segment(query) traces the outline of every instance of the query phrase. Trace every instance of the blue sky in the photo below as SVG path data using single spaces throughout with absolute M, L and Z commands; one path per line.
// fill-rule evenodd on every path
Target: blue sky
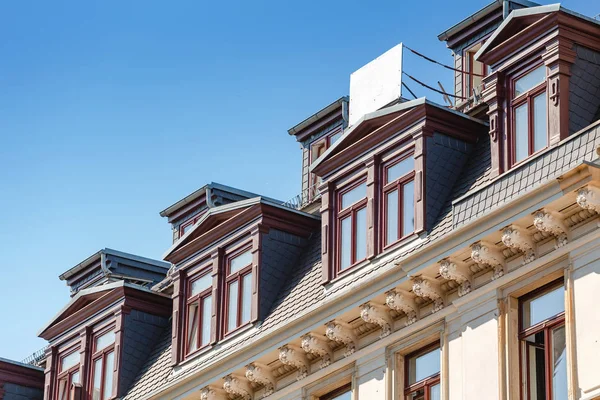
M 158 212 L 211 180 L 287 201 L 300 191 L 300 149 L 286 130 L 348 92 L 350 73 L 400 42 L 441 61 L 451 63 L 450 53 L 436 35 L 486 4 L 488 0 L 457 2 L 434 0 L 423 2 L 389 2 L 345 1 L 280 1 L 204 2 L 106 1 L 86 2 L 57 0 L 52 2 L 1 2 L 0 7 L 0 206 L 0 269 L 3 279 L 0 301 L 0 356 L 19 360 L 46 344 L 35 334 L 69 299 L 69 290 L 57 276 L 105 246 L 158 259 L 171 242 L 169 224 L 159 216 Z M 451 89 L 452 73 L 408 54 L 404 70 L 435 86 L 438 80 Z M 600 9 L 588 0 L 568 0 L 563 5 L 585 15 L 596 15 Z M 440 102 L 440 97 L 408 82 L 414 92 Z

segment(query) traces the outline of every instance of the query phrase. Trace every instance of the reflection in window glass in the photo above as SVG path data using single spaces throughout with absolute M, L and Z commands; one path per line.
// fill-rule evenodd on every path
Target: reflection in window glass
M 386 194 L 386 202 L 387 206 L 386 213 L 386 245 L 390 244 L 398 240 L 398 190 L 395 190 Z
M 80 374 L 78 370 L 71 375 L 71 383 L 80 383 Z
M 112 394 L 113 379 L 114 359 L 114 352 L 111 352 L 106 355 L 106 361 L 104 371 L 104 377 L 103 400 L 109 399 Z
M 548 144 L 547 123 L 547 115 L 546 108 L 547 110 L 546 92 L 538 96 L 533 99 L 533 106 L 534 114 L 533 118 L 534 138 L 534 152 L 538 151 L 545 148 Z
M 61 371 L 64 371 L 69 369 L 79 363 L 80 359 L 80 355 L 79 351 L 76 351 L 72 353 L 61 359 Z
M 242 277 L 242 307 L 241 324 L 244 324 L 250 321 L 251 317 L 251 311 L 252 289 L 252 274 L 248 274 Z
M 411 358 L 409 362 L 409 384 L 415 383 L 440 372 L 440 349 L 437 348 L 422 355 Z
M 523 328 L 525 329 L 538 323 L 564 312 L 564 289 L 561 285 L 560 287 L 544 293 L 527 301 L 523 302 Z
M 440 400 L 441 398 L 440 388 L 440 384 L 435 384 L 437 385 L 432 386 L 430 390 L 430 394 L 429 399 L 432 400 Z
M 367 221 L 367 217 L 366 208 L 361 208 L 356 214 L 356 240 L 355 263 L 366 258 L 366 251 Z
M 330 145 L 332 145 L 342 136 L 342 132 L 341 130 L 335 134 L 331 136 L 330 137 Z
M 409 157 L 392 166 L 387 169 L 386 183 L 391 182 L 409 173 L 414 170 L 414 157 Z
M 238 302 L 238 281 L 234 281 L 229 284 L 229 294 L 228 299 L 229 297 L 228 308 L 228 315 L 227 330 L 231 331 L 237 327 Z
M 198 327 L 197 322 L 198 304 L 193 302 L 188 308 L 188 351 L 191 352 L 195 351 L 198 347 L 197 338 L 197 329 Z
M 212 286 L 212 282 L 213 278 L 209 272 L 208 274 L 206 274 L 200 278 L 195 280 L 191 283 L 191 290 L 190 297 L 195 295 L 205 290 Z
M 202 346 L 207 345 L 210 341 L 211 328 L 212 306 L 212 296 L 208 296 L 203 299 L 202 303 L 203 311 L 202 309 L 201 341 L 200 345 Z
M 523 104 L 515 109 L 515 161 L 518 162 L 524 160 L 528 156 L 529 152 L 529 131 L 528 112 L 528 108 L 527 104 Z
M 414 181 L 411 181 L 403 186 L 403 228 L 402 235 L 405 236 L 413 232 L 414 230 Z
M 112 345 L 115 341 L 115 334 L 112 330 L 96 338 L 96 351 L 98 351 L 107 347 L 107 346 Z
M 553 367 L 552 371 L 553 395 L 554 399 L 568 399 L 567 376 L 566 345 L 565 328 L 566 327 L 562 326 L 552 331 L 552 360 L 551 364 Z
M 348 268 L 351 264 L 351 244 L 352 238 L 351 225 L 352 217 L 346 217 L 341 222 L 341 239 L 340 237 L 341 247 L 340 251 L 341 255 L 341 262 L 340 269 L 342 270 Z
M 366 183 L 362 183 L 353 189 L 345 193 L 341 197 L 341 209 L 344 209 L 353 204 L 365 198 L 366 196 Z
M 92 392 L 92 396 L 93 400 L 100 400 L 101 382 L 102 376 L 102 360 L 101 358 L 94 361 L 93 384 Z
M 230 272 L 228 273 L 232 274 L 251 264 L 252 262 L 252 254 L 250 250 L 247 251 L 235 257 L 230 260 Z
M 515 81 L 515 97 L 520 95 L 533 88 L 544 81 L 546 78 L 546 66 L 542 65 L 520 78 Z

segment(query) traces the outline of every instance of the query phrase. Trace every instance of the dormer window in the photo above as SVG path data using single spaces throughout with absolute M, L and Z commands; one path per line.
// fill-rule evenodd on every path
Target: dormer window
M 187 315 L 187 326 L 186 333 L 187 353 L 189 354 L 208 345 L 211 340 L 212 297 L 212 278 L 210 266 L 202 271 L 199 276 L 191 279 L 188 284 Z
M 533 154 L 547 147 L 548 143 L 547 116 L 546 79 L 546 67 L 542 64 L 513 80 L 511 105 L 512 129 L 512 165 L 517 164 Z
M 58 378 L 58 400 L 68 400 L 70 396 L 71 385 L 75 383 L 80 383 L 80 351 L 78 347 L 60 358 Z
M 464 81 L 464 88 L 467 99 L 468 98 L 475 95 L 480 95 L 482 91 L 482 84 L 483 76 L 487 74 L 487 66 L 481 62 L 476 60 L 474 56 L 481 47 L 483 42 L 479 42 L 464 51 L 465 74 Z
M 415 188 L 414 180 L 415 174 L 414 159 L 412 154 L 399 157 L 384 165 L 383 171 L 384 181 L 383 191 L 384 237 L 385 247 L 392 244 L 414 232 L 415 204 L 414 200 Z
M 367 188 L 365 180 L 353 184 L 348 188 L 343 189 L 339 194 L 338 201 L 339 207 L 337 219 L 338 227 L 339 265 L 339 271 L 343 271 L 366 258 L 367 250 Z
M 111 330 L 102 332 L 95 337 L 93 343 L 92 366 L 92 375 L 91 379 L 92 387 L 92 400 L 106 400 L 112 397 L 113 382 L 114 374 L 114 362 L 115 354 L 114 350 L 115 340 L 115 334 L 111 327 Z
M 226 334 L 230 333 L 240 327 L 249 323 L 251 319 L 252 299 L 252 255 L 251 248 L 247 247 L 226 258 L 226 267 L 227 271 L 226 284 Z

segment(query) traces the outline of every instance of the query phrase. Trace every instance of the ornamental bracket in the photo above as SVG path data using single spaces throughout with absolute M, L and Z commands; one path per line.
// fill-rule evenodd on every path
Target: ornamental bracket
M 346 345 L 346 350 L 343 356 L 347 357 L 355 352 L 357 341 L 356 336 L 351 325 L 343 321 L 339 320 L 334 320 L 327 323 L 325 335 L 331 340 Z
M 586 209 L 600 213 L 600 189 L 596 187 L 591 186 L 587 186 L 587 187 L 580 189 L 577 196 L 576 201 L 581 208 Z
M 320 368 L 324 368 L 330 365 L 333 359 L 333 353 L 331 349 L 325 336 L 314 333 L 309 333 L 301 337 L 301 346 L 304 351 L 319 357 L 321 357 Z
M 530 235 L 525 228 L 515 225 L 510 225 L 503 230 L 502 241 L 508 248 L 515 249 L 523 253 L 523 264 L 529 263 L 536 258 L 535 251 L 535 245 Z
M 493 272 L 492 279 L 494 280 L 500 278 L 504 273 L 504 257 L 500 251 L 496 247 L 496 246 L 486 241 L 481 241 L 472 245 L 471 250 L 471 258 L 478 264 L 483 266 L 488 265 L 493 268 Z
M 235 396 L 244 400 L 252 400 L 252 390 L 249 383 L 245 379 L 240 376 L 234 374 L 230 374 L 226 376 L 225 375 L 224 380 L 223 389 L 229 394 Z
M 406 322 L 406 326 L 413 324 L 417 321 L 417 316 L 418 308 L 414 301 L 414 295 L 410 294 L 408 291 L 400 289 L 392 289 L 386 293 L 386 302 L 387 306 L 396 311 L 400 313 L 404 313 L 407 319 Z
M 568 243 L 568 237 L 567 235 L 568 229 L 564 222 L 561 214 L 555 211 L 547 210 L 540 210 L 535 214 L 533 224 L 539 231 L 547 233 L 554 236 L 556 239 L 556 248 L 562 247 Z M 578 198 L 578 204 L 579 202 L 579 196 Z
M 212 386 L 208 386 L 203 388 L 202 388 L 200 392 L 200 400 L 228 400 L 228 397 L 226 393 L 221 389 Z
M 273 376 L 271 370 L 267 365 L 257 362 L 253 362 L 246 367 L 245 377 L 251 382 L 259 385 L 264 387 L 264 392 L 262 396 L 264 398 L 271 395 L 275 389 L 275 385 L 276 381 Z
M 462 297 L 471 291 L 472 278 L 472 274 L 468 266 L 460 261 L 451 258 L 447 258 L 440 261 L 439 273 L 444 279 L 453 280 L 459 285 L 458 290 L 458 295 Z
M 393 324 L 390 316 L 386 309 L 382 306 L 371 302 L 368 302 L 360 306 L 361 312 L 360 314 L 362 319 L 366 322 L 378 325 L 382 330 L 380 337 L 381 338 L 385 337 L 391 334 Z
M 309 363 L 303 350 L 297 346 L 289 344 L 284 346 L 279 349 L 279 360 L 284 364 L 298 369 L 297 379 L 298 381 L 305 378 L 308 374 L 309 367 Z
M 428 277 L 422 275 L 420 276 L 413 277 L 413 291 L 417 296 L 427 300 L 432 300 L 433 304 L 432 313 L 438 312 L 444 307 L 443 294 L 441 289 L 438 283 L 434 280 Z

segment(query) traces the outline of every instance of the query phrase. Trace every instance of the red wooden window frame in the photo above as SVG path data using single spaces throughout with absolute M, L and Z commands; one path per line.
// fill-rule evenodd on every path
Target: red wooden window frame
M 424 395 L 423 400 L 430 400 L 430 391 L 432 387 L 440 383 L 440 372 L 432 375 L 412 384 L 409 384 L 410 379 L 410 360 L 430 352 L 436 349 L 440 349 L 440 345 L 436 342 L 422 348 L 405 356 L 405 360 L 404 395 L 407 400 L 410 395 L 422 389 L 424 390 Z
M 213 293 L 213 287 L 212 282 L 209 287 L 194 295 L 191 295 L 192 291 L 191 287 L 194 282 L 212 273 L 212 266 L 206 266 L 198 273 L 191 277 L 187 280 L 186 291 L 185 326 L 184 334 L 185 352 L 186 358 L 194 354 L 210 345 L 213 332 L 211 327 L 209 342 L 202 344 L 201 340 L 202 336 L 202 325 L 204 309 L 204 302 L 207 297 L 212 297 Z M 197 343 L 197 348 L 191 352 L 189 348 L 189 333 L 190 323 L 197 323 L 196 337 Z M 192 305 L 197 305 L 196 321 L 190 321 L 189 315 L 189 310 Z
M 351 383 L 348 383 L 322 396 L 320 396 L 318 400 L 332 400 L 341 395 L 347 393 L 351 392 Z
M 185 230 L 187 227 L 192 226 L 198 221 L 201 215 L 198 215 L 198 216 L 191 218 L 187 221 L 183 222 L 179 227 L 179 236 L 180 238 L 186 233 Z
M 527 294 L 519 299 L 519 348 L 520 380 L 520 396 L 522 400 L 529 400 L 531 391 L 530 380 L 530 369 L 529 354 L 523 354 L 524 345 L 528 345 L 525 340 L 529 336 L 543 332 L 544 336 L 544 357 L 545 391 L 546 399 L 552 399 L 552 383 L 553 371 L 551 367 L 552 353 L 553 348 L 552 343 L 552 333 L 555 329 L 565 325 L 565 311 L 561 312 L 551 317 L 525 329 L 523 328 L 524 304 L 526 301 L 536 297 L 543 293 L 550 292 L 564 286 L 562 278 L 545 285 Z M 523 380 L 526 379 L 527 393 L 523 393 Z
M 343 134 L 342 126 L 328 133 L 328 134 L 323 137 L 319 139 L 312 142 L 309 146 L 309 165 L 313 163 L 321 155 L 333 144 L 331 141 L 332 137 L 338 134 Z M 319 183 L 318 176 L 310 172 L 309 177 L 309 188 Z M 324 146 L 323 151 L 316 157 L 313 151 L 313 146 L 323 142 Z M 316 197 L 316 192 L 309 192 L 309 201 Z
M 366 178 L 362 178 L 354 182 L 343 187 L 337 191 L 337 198 L 336 205 L 337 209 L 336 216 L 336 243 L 337 254 L 335 271 L 339 274 L 344 273 L 349 270 L 357 264 L 366 259 L 366 257 L 361 259 L 356 260 L 357 224 L 357 213 L 364 209 L 367 211 L 368 196 L 367 189 L 364 198 L 341 210 L 342 202 L 342 196 L 361 185 L 366 184 Z M 351 218 L 350 264 L 346 268 L 342 270 L 342 221 L 347 218 Z M 368 234 L 365 230 L 365 236 Z M 365 256 L 367 252 L 365 248 Z
M 225 311 L 223 321 L 223 331 L 225 336 L 229 335 L 234 332 L 248 325 L 252 322 L 252 316 L 247 322 L 242 322 L 241 317 L 242 319 L 243 293 L 243 278 L 248 275 L 251 275 L 250 284 L 254 286 L 254 281 L 256 277 L 252 275 L 253 261 L 251 260 L 249 264 L 232 274 L 230 272 L 231 260 L 243 254 L 243 253 L 252 251 L 252 245 L 246 245 L 226 256 L 225 261 L 225 267 L 226 277 L 224 287 L 224 306 Z M 238 290 L 236 324 L 234 329 L 229 330 L 228 324 L 229 318 L 229 307 L 230 285 L 234 282 L 238 282 Z M 253 296 L 250 297 L 250 304 L 246 305 L 252 314 L 252 308 Z
M 109 354 L 113 352 L 113 364 L 110 372 L 113 374 L 112 382 L 114 387 L 117 379 L 117 375 L 115 372 L 115 364 L 118 356 L 115 352 L 115 342 L 99 350 L 96 349 L 96 339 L 109 332 L 114 332 L 115 326 L 111 326 L 98 331 L 92 335 L 92 353 L 90 359 L 91 359 L 88 376 L 90 377 L 88 385 L 89 389 L 89 398 L 93 399 L 95 364 L 99 359 L 102 359 L 101 366 L 101 374 L 99 399 L 102 400 L 104 397 L 104 389 L 106 378 L 106 359 Z M 107 399 L 113 398 L 112 387 L 110 387 L 111 392 Z
M 534 150 L 534 136 L 535 132 L 534 119 L 534 98 L 546 92 L 546 102 L 548 101 L 547 96 L 547 71 L 544 81 L 515 97 L 515 82 L 544 64 L 537 63 L 510 79 L 509 88 L 509 121 L 508 125 L 510 129 L 508 137 L 509 157 L 510 166 L 514 166 L 523 162 L 535 153 L 547 148 L 549 144 L 549 136 L 544 148 L 537 151 Z M 516 119 L 515 115 L 516 109 L 527 103 L 528 139 L 528 155 L 524 160 L 516 161 Z M 546 103 L 546 126 L 548 129 L 548 108 Z
M 382 168 L 382 181 L 383 183 L 381 200 L 382 204 L 382 230 L 381 234 L 383 239 L 382 243 L 384 249 L 394 245 L 414 233 L 414 227 L 412 232 L 403 232 L 404 218 L 404 186 L 409 183 L 415 184 L 415 169 L 404 175 L 390 182 L 387 182 L 387 171 L 394 166 L 405 160 L 414 156 L 413 151 L 399 156 L 384 164 Z M 398 227 L 397 238 L 395 241 L 388 243 L 387 233 L 388 229 L 388 206 L 387 195 L 397 189 L 398 201 Z M 413 200 L 413 214 L 416 218 L 416 202 Z
M 65 400 L 70 399 L 71 395 L 72 378 L 77 372 L 79 375 L 79 383 L 83 383 L 81 381 L 82 378 L 80 370 L 80 360 L 73 366 L 64 371 L 61 371 L 62 360 L 67 357 L 75 353 L 80 354 L 80 349 L 78 345 L 77 347 L 71 348 L 65 351 L 64 354 L 59 355 L 58 360 L 57 369 L 58 373 L 57 374 L 55 395 L 57 400 L 63 400 L 60 397 L 60 381 L 66 378 L 65 395 Z
M 475 76 L 472 75 L 473 69 L 473 63 L 478 61 L 474 61 L 474 56 L 477 51 L 472 49 L 479 45 L 483 45 L 487 37 L 482 40 L 478 42 L 471 45 L 463 50 L 462 54 L 463 60 L 463 66 L 466 58 L 467 62 L 467 69 L 463 68 L 463 85 L 462 83 L 463 91 L 463 96 L 467 99 L 474 96 L 473 91 L 473 85 Z M 482 72 L 483 75 L 488 75 L 489 67 L 485 64 L 480 62 L 483 65 Z

